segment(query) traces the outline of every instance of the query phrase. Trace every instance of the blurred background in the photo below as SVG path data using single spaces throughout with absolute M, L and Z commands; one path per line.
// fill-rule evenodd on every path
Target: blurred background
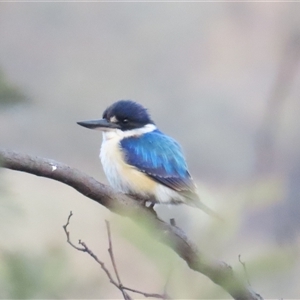
M 300 7 L 299 3 L 0 3 L 0 123 L 1 147 L 57 160 L 88 173 L 103 182 L 107 183 L 98 158 L 102 135 L 77 126 L 76 121 L 99 118 L 106 107 L 118 99 L 133 99 L 147 107 L 160 129 L 178 140 L 183 148 L 203 202 L 222 214 L 226 224 L 216 224 L 202 212 L 182 206 L 173 208 L 158 207 L 157 212 L 166 220 L 175 217 L 178 226 L 184 229 L 203 251 L 230 264 L 245 277 L 239 255 L 246 264 L 252 288 L 266 298 L 299 298 L 300 194 Z M 155 242 L 129 220 L 117 216 L 63 184 L 23 173 L 1 169 L 0 177 L 0 298 L 95 298 L 121 298 L 121 294 L 110 283 L 96 263 L 88 255 L 76 251 L 68 245 L 62 228 L 71 209 L 74 214 L 69 228 L 74 242 L 81 239 L 111 268 L 104 219 L 110 220 L 116 259 L 123 284 L 147 292 L 162 293 L 169 276 L 168 293 L 174 298 L 229 298 L 227 294 L 201 274 L 191 271 L 182 260 L 170 250 Z

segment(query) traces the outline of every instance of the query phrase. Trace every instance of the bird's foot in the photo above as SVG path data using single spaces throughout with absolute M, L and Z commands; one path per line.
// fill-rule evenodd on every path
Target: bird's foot
M 154 209 L 155 203 L 151 201 L 147 200 L 143 202 L 143 204 L 146 209 L 151 213 L 155 214 L 156 216 L 156 211 Z
M 138 201 L 139 201 L 140 205 L 144 207 L 149 212 L 157 216 L 155 209 L 154 211 L 155 202 L 152 198 L 142 199 L 141 198 L 141 197 L 135 194 L 126 194 L 130 197 Z

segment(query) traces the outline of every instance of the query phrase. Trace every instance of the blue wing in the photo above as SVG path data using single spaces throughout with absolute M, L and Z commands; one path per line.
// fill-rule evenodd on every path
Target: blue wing
M 122 149 L 125 153 L 125 159 L 128 164 L 135 167 L 149 176 L 158 182 L 170 188 L 179 192 L 194 191 L 195 187 L 191 177 L 188 171 L 187 165 L 182 152 L 181 148 L 177 142 L 171 138 L 162 134 L 160 131 L 156 130 L 140 136 L 134 137 L 129 137 L 124 139 L 120 142 Z

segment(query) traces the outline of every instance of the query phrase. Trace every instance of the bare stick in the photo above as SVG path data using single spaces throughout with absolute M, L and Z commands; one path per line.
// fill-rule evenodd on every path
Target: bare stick
M 239 257 L 239 262 L 242 264 L 246 278 L 246 279 L 248 283 L 250 287 L 251 285 L 248 272 L 247 273 L 246 263 L 241 260 L 241 254 L 239 254 L 238 259 Z
M 203 274 L 220 286 L 232 296 L 235 300 L 262 300 L 261 296 L 253 291 L 243 280 L 237 276 L 229 265 L 223 262 L 204 255 L 192 241 L 188 239 L 185 233 L 177 227 L 169 225 L 150 213 L 135 200 L 123 194 L 117 193 L 111 188 L 97 181 L 93 178 L 78 170 L 56 161 L 23 154 L 8 150 L 0 149 L 0 161 L 3 167 L 57 180 L 72 187 L 84 195 L 118 214 L 129 217 L 140 224 L 140 220 L 143 219 L 155 229 L 155 238 L 176 252 L 188 265 L 192 269 Z
M 135 289 L 129 288 L 124 286 L 121 281 L 116 264 L 113 252 L 112 240 L 111 235 L 110 225 L 109 221 L 105 220 L 107 230 L 109 245 L 108 251 L 110 256 L 114 271 L 120 287 L 122 288 L 122 293 L 124 289 L 132 292 L 140 294 L 146 297 L 151 297 L 161 299 L 165 299 L 165 294 L 163 295 L 158 294 L 154 293 L 147 293 L 139 291 Z
M 68 217 L 67 222 L 64 226 L 63 224 L 63 228 L 66 234 L 67 238 L 67 242 L 74 248 L 79 251 L 84 251 L 84 249 L 77 246 L 72 243 L 70 239 L 70 234 L 68 230 L 67 229 L 68 225 L 69 227 L 70 221 L 70 220 L 73 215 L 72 211 L 70 211 L 70 213 Z
M 166 299 L 165 296 L 166 295 L 162 295 L 154 293 L 147 293 L 136 290 L 131 288 L 125 287 L 122 288 L 125 290 L 127 290 L 135 293 L 140 294 L 147 298 L 151 298 Z
M 105 220 L 107 230 L 109 245 L 108 251 L 110 256 L 111 260 L 114 270 L 116 277 L 118 281 L 119 285 L 122 285 L 118 272 L 115 261 L 113 252 L 111 236 L 110 225 L 109 221 Z
M 80 240 L 78 243 L 83 247 L 79 247 L 74 244 L 71 240 L 70 238 L 70 234 L 67 228 L 69 226 L 70 222 L 70 220 L 73 215 L 72 211 L 71 211 L 68 217 L 67 222 L 63 227 L 67 237 L 67 242 L 75 249 L 79 251 L 85 252 L 89 254 L 101 267 L 106 274 L 112 284 L 119 288 L 119 286 L 117 282 L 115 281 L 103 262 L 99 260 L 97 256 L 89 249 L 85 243 Z
M 79 251 L 88 253 L 101 267 L 106 274 L 112 284 L 120 290 L 125 300 L 132 300 L 131 296 L 125 291 L 127 290 L 136 293 L 140 294 L 148 298 L 152 298 L 165 299 L 166 296 L 155 293 L 148 293 L 144 292 L 134 289 L 123 286 L 118 273 L 112 249 L 112 244 L 110 228 L 109 221 L 105 220 L 107 228 L 109 244 L 109 249 L 110 256 L 113 266 L 117 279 L 117 281 L 114 280 L 111 274 L 102 261 L 98 259 L 98 258 L 89 248 L 83 241 L 79 240 L 79 244 L 83 247 L 76 246 L 71 240 L 69 230 L 67 229 L 70 223 L 70 220 L 73 215 L 72 210 L 68 216 L 67 223 L 63 227 L 64 230 L 67 237 L 67 242 L 75 249 Z
M 126 298 L 126 294 L 128 294 L 124 291 L 123 284 L 121 282 L 116 265 L 113 253 L 112 243 L 111 236 L 110 225 L 108 221 L 106 219 L 105 221 L 107 230 L 109 245 L 108 251 L 110 256 L 114 271 L 119 285 L 119 287 L 122 293 L 124 298 Z

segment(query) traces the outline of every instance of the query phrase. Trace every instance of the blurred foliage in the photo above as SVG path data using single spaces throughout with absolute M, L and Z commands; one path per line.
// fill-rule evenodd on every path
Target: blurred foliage
M 67 277 L 64 271 L 66 268 L 66 258 L 63 252 L 57 248 L 50 248 L 47 252 L 40 255 L 26 253 L 26 254 L 21 251 L 17 251 L 13 253 L 3 252 L 0 255 L 1 259 L 0 272 L 0 297 L 4 298 L 21 299 L 26 299 L 44 297 L 57 298 L 68 282 L 67 281 L 68 275 Z
M 246 195 L 248 203 L 251 203 L 252 208 L 263 209 L 268 207 L 283 200 L 286 195 L 287 191 L 286 182 L 285 178 L 280 174 L 275 174 L 271 173 L 271 174 L 262 175 L 259 177 L 257 176 L 251 183 L 248 188 Z
M 162 288 L 166 283 L 168 292 L 172 297 L 198 299 L 196 298 L 222 299 L 228 295 L 221 288 L 213 283 L 207 278 L 190 270 L 182 260 L 172 251 L 164 245 L 157 242 L 153 236 L 161 235 L 151 225 L 142 221 L 139 225 L 128 220 L 113 218 L 114 227 L 117 227 L 117 233 L 137 249 L 144 256 L 144 262 L 148 261 L 158 270 L 155 280 L 161 283 Z M 285 248 L 279 248 L 271 246 L 266 250 L 253 251 L 251 255 L 247 254 L 245 261 L 242 255 L 240 261 L 237 254 L 235 261 L 226 261 L 231 264 L 238 277 L 242 278 L 246 282 L 254 283 L 254 288 L 259 294 L 264 292 L 258 288 L 261 281 L 265 282 L 269 280 L 274 281 L 284 275 L 289 277 L 297 260 L 297 256 L 293 249 Z M 199 249 L 206 248 L 205 243 L 211 243 L 210 239 L 219 239 L 215 237 L 222 233 L 227 235 L 225 226 L 217 229 L 214 223 L 206 230 L 210 233 L 201 240 Z M 130 272 L 140 272 L 149 276 L 149 268 L 145 268 L 143 264 L 132 268 Z M 133 261 L 137 257 L 132 257 L 129 252 L 126 260 Z M 224 244 L 220 243 L 216 246 L 225 249 Z M 210 256 L 209 252 L 205 251 L 206 255 Z M 123 280 L 126 281 L 125 275 Z M 237 216 L 232 217 L 237 219 Z M 132 269 L 139 269 L 138 271 Z
M 112 218 L 114 227 L 118 227 L 115 234 L 118 234 L 138 250 L 142 255 L 145 265 L 149 265 L 153 266 L 145 268 L 144 265 L 138 265 L 134 266 L 134 272 L 143 276 L 155 276 L 154 282 L 158 283 L 159 288 L 155 292 L 161 293 L 165 287 L 171 297 L 180 298 L 194 298 L 199 289 L 202 289 L 202 294 L 212 295 L 211 285 L 204 286 L 204 281 L 209 281 L 206 278 L 194 281 L 195 277 L 189 277 L 190 271 L 186 266 L 185 262 L 178 258 L 177 254 L 167 247 L 162 243 L 157 242 L 157 236 L 161 236 L 163 239 L 163 235 L 155 229 L 151 223 L 147 222 L 143 219 L 139 220 L 138 224 L 129 220 L 124 220 L 117 218 Z M 135 258 L 128 253 L 128 260 L 132 262 Z
M 3 106 L 8 106 L 21 103 L 28 100 L 25 95 L 21 92 L 20 88 L 15 85 L 11 82 L 9 80 L 5 75 L 3 71 L 0 68 L 0 107 Z
M 131 221 L 129 222 L 125 222 L 116 218 L 114 221 L 115 226 L 117 225 L 118 229 L 118 233 L 138 249 L 142 253 L 144 254 L 146 259 L 151 261 L 157 266 L 158 270 L 164 274 L 168 273 L 170 266 L 174 260 L 177 256 L 171 252 L 169 248 L 162 244 L 156 242 L 156 236 L 162 234 L 156 230 L 158 229 L 153 228 L 153 224 L 150 223 L 143 219 L 139 220 L 138 226 Z
M 278 248 L 271 248 L 267 250 L 269 251 L 262 252 L 258 255 L 247 262 L 247 271 L 255 281 L 261 280 L 267 277 L 270 278 L 279 274 L 284 274 L 289 271 L 290 271 L 294 264 L 297 263 L 297 256 L 295 252 L 289 250 L 292 249 Z

